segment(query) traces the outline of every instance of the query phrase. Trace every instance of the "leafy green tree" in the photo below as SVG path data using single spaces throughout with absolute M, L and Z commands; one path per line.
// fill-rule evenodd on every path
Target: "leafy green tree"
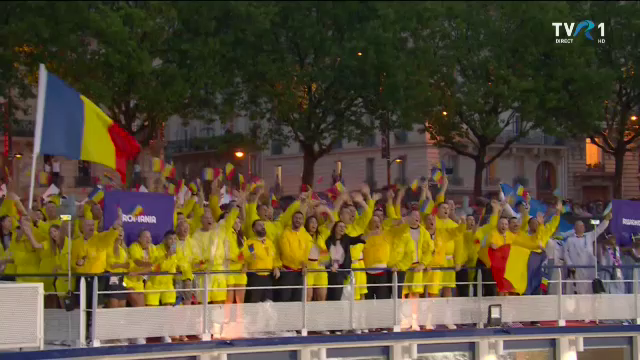
M 390 74 L 390 66 L 399 66 L 387 58 L 400 40 L 398 27 L 388 22 L 392 9 L 385 3 L 339 2 L 277 2 L 255 3 L 235 3 L 231 11 L 234 49 L 232 59 L 239 86 L 239 96 L 236 104 L 254 119 L 262 121 L 261 133 L 264 138 L 283 144 L 299 144 L 304 158 L 302 183 L 313 184 L 314 166 L 318 159 L 330 152 L 336 142 L 342 140 L 362 142 L 379 127 L 378 114 L 367 116 L 365 97 L 374 89 L 380 89 L 375 84 L 384 73 Z
M 474 161 L 474 196 L 481 196 L 483 171 L 514 144 L 536 130 L 550 134 L 571 134 L 590 126 L 583 120 L 592 118 L 598 112 L 603 96 L 601 90 L 604 77 L 593 69 L 593 48 L 579 44 L 555 45 L 554 31 L 550 24 L 558 18 L 568 18 L 568 7 L 563 3 L 548 3 L 533 8 L 524 3 L 500 2 L 495 3 L 444 3 L 438 25 L 429 24 L 411 35 L 419 49 L 424 47 L 423 53 L 436 61 L 435 66 L 415 71 L 423 83 L 406 91 L 406 95 L 416 100 L 408 102 L 413 105 L 406 110 L 406 115 L 426 124 L 424 129 L 438 147 L 451 150 Z M 436 105 L 421 104 L 425 94 L 432 98 Z M 497 151 L 489 152 L 489 146 L 498 144 Z M 434 58 L 431 54 L 434 48 L 439 50 Z
M 605 153 L 612 155 L 615 160 L 613 197 L 619 199 L 623 197 L 622 186 L 625 155 L 630 152 L 637 151 L 640 137 L 640 77 L 636 73 L 640 59 L 640 53 L 637 49 L 640 45 L 640 23 L 637 19 L 640 15 L 640 6 L 634 2 L 620 2 L 608 3 L 591 2 L 575 4 L 576 13 L 583 16 L 577 19 L 587 18 L 591 19 L 597 24 L 604 23 L 605 36 L 602 37 L 599 28 L 592 30 L 593 37 L 604 38 L 605 43 L 595 44 L 597 67 L 600 71 L 609 73 L 611 82 L 605 88 L 607 92 L 606 102 L 598 102 L 600 109 L 599 113 L 594 117 L 597 127 L 589 135 L 591 142 L 599 147 Z

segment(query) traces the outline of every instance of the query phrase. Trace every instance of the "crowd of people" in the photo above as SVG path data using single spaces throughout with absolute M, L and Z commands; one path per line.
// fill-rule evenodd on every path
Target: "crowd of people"
M 108 308 L 154 306 L 191 305 L 204 302 L 215 304 L 308 301 L 338 301 L 353 296 L 356 300 L 402 298 L 473 296 L 481 290 L 484 296 L 543 295 L 542 262 L 548 257 L 564 260 L 567 265 L 594 265 L 597 259 L 613 266 L 620 260 L 614 238 L 609 237 L 599 248 L 595 240 L 606 227 L 611 214 L 592 232 L 586 234 L 584 224 L 578 221 L 559 255 L 552 239 L 560 220 L 561 202 L 547 214 L 529 216 L 528 197 L 516 203 L 500 196 L 468 213 L 455 212 L 456 204 L 446 197 L 448 183 L 446 176 L 434 198 L 427 181 L 415 188 L 388 189 L 383 193 L 372 192 L 366 184 L 350 191 L 344 189 L 329 203 L 318 198 L 309 187 L 304 186 L 297 199 L 275 219 L 273 203 L 260 184 L 244 190 L 234 190 L 230 203 L 220 205 L 221 180 L 212 181 L 208 202 L 199 179 L 183 202 L 177 202 L 174 211 L 174 229 L 165 233 L 161 243 L 154 245 L 149 230 L 140 231 L 134 244 L 126 246 L 121 212 L 115 224 L 104 224 L 102 204 L 89 200 L 80 204 L 70 224 L 59 218 L 60 197 L 52 197 L 28 210 L 8 183 L 7 193 L 0 207 L 0 281 L 44 282 L 46 308 L 65 308 L 72 298 L 71 291 L 78 288 L 80 277 L 68 278 L 67 272 L 95 275 L 102 295 L 99 302 Z M 531 250 L 532 271 L 527 274 L 526 287 L 514 287 L 504 276 L 508 245 Z M 240 306 L 232 318 L 231 310 L 225 310 L 224 323 L 214 325 L 214 334 L 219 334 L 227 323 L 243 320 Z M 591 281 L 596 277 L 590 269 L 576 268 L 570 272 L 571 279 Z M 403 320 L 404 329 L 420 330 L 416 305 L 411 317 Z M 576 282 L 570 293 L 592 293 L 591 282 Z M 165 180 L 160 176 L 150 188 L 151 192 L 166 192 Z M 406 202 L 408 190 L 419 194 L 419 201 Z M 22 277 L 21 274 L 60 274 L 56 277 Z M 479 272 L 483 278 L 482 290 L 475 286 Z M 92 287 L 94 276 L 87 276 L 87 286 Z M 166 337 L 167 342 L 185 339 Z M 144 343 L 146 339 L 136 339 L 135 343 Z M 207 284 L 208 292 L 199 291 Z M 302 293 L 305 279 L 307 292 Z M 445 324 L 452 330 L 457 325 Z

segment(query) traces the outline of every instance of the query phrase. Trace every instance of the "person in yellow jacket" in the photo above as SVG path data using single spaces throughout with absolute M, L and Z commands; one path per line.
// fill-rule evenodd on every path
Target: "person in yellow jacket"
M 177 236 L 173 230 L 169 230 L 164 234 L 162 244 L 155 246 L 150 244 L 151 262 L 153 263 L 152 272 L 162 272 L 171 273 L 182 272 L 184 276 L 190 277 L 189 265 L 181 262 L 184 258 L 179 252 L 177 246 Z M 151 276 L 146 285 L 146 290 L 164 290 L 161 292 L 149 292 L 145 294 L 145 302 L 147 306 L 174 305 L 176 301 L 176 293 L 173 284 L 173 275 L 159 275 L 157 276 Z
M 240 211 L 237 205 L 230 210 L 221 215 L 218 225 L 218 236 L 222 236 L 224 241 L 224 268 L 229 271 L 234 273 L 226 273 L 227 293 L 225 308 L 224 320 L 225 324 L 231 323 L 231 305 L 236 303 L 236 318 L 235 322 L 243 322 L 243 308 L 240 304 L 244 303 L 246 293 L 247 277 L 243 250 L 246 240 L 242 231 L 242 223 L 239 217 Z M 242 195 L 237 204 L 240 206 L 244 203 L 244 198 Z
M 308 261 L 312 246 L 313 240 L 304 228 L 304 216 L 302 212 L 298 211 L 293 216 L 292 225 L 284 230 L 279 240 L 279 252 L 283 270 L 280 274 L 280 278 L 278 282 L 279 288 L 279 293 L 278 300 L 284 302 L 297 302 L 302 301 L 302 287 L 303 283 L 302 272 L 306 270 Z
M 273 301 L 273 293 L 272 288 L 274 280 L 278 280 L 280 276 L 279 265 L 275 246 L 272 240 L 268 238 L 264 220 L 256 219 L 252 225 L 252 232 L 254 236 L 248 240 L 243 250 L 245 262 L 248 272 L 247 276 L 248 278 L 247 287 L 249 288 L 248 295 L 248 302 L 253 303 Z
M 145 281 L 149 277 L 142 275 L 138 275 L 138 273 L 148 273 L 152 271 L 153 264 L 152 239 L 150 231 L 146 230 L 142 230 L 138 235 L 137 240 L 128 247 L 129 259 L 131 263 L 129 275 L 125 277 L 124 282 L 125 286 L 130 290 L 135 291 L 129 295 L 129 301 L 132 307 L 145 307 L 145 296 L 143 292 L 145 289 Z
M 307 232 L 312 238 L 312 245 L 308 260 L 308 270 L 317 270 L 306 274 L 307 288 L 307 301 L 325 301 L 327 296 L 328 276 L 326 272 L 326 263 L 328 263 L 329 257 L 328 251 L 326 247 L 326 240 L 330 234 L 330 230 L 334 222 L 333 215 L 329 209 L 325 206 L 319 206 L 316 211 L 316 215 L 311 215 L 306 218 L 304 227 Z M 323 213 L 328 215 L 328 220 L 319 226 L 318 221 L 316 216 L 321 216 Z
M 301 200 L 308 197 L 308 193 L 302 193 L 297 200 L 290 205 L 279 217 L 277 220 L 270 220 L 269 217 L 268 206 L 264 204 L 258 204 L 257 201 L 264 190 L 263 186 L 259 186 L 255 197 L 256 198 L 246 204 L 246 216 L 243 230 L 248 238 L 252 238 L 255 234 L 253 233 L 252 224 L 259 219 L 263 221 L 267 233 L 267 237 L 275 241 L 279 239 L 285 228 L 291 224 L 293 215 L 296 212 L 300 210 Z
M 187 264 L 192 267 L 193 260 L 192 239 L 191 241 L 189 222 L 185 219 L 179 221 L 176 227 L 177 241 L 178 254 L 183 256 L 182 264 Z M 180 275 L 176 275 L 174 281 L 174 287 L 179 290 L 178 296 L 181 296 L 183 305 L 191 305 L 194 293 L 192 290 L 193 274 L 186 276 L 182 274 Z
M 402 291 L 402 285 L 404 281 L 404 274 L 409 268 L 415 256 L 415 247 L 412 241 L 407 237 L 403 235 L 404 231 L 395 227 L 388 229 L 384 229 L 383 224 L 383 219 L 378 215 L 374 215 L 371 219 L 368 232 L 366 233 L 364 249 L 363 250 L 365 266 L 369 269 L 366 274 L 367 278 L 368 291 L 366 295 L 366 299 L 390 299 L 393 289 L 386 285 L 393 282 L 392 275 L 388 276 L 386 268 L 392 268 L 392 274 L 397 272 L 400 295 Z M 400 225 L 403 221 L 400 219 L 396 219 L 393 225 Z
M 16 274 L 40 274 L 40 260 L 41 250 L 45 246 L 34 237 L 33 226 L 28 217 L 25 216 L 20 219 L 20 227 L 15 231 L 16 235 L 10 250 L 13 256 Z M 18 277 L 16 282 L 42 282 L 42 278 L 30 276 L 28 277 Z
M 49 235 L 47 239 L 37 241 L 43 247 L 39 249 L 40 263 L 39 272 L 43 274 L 48 274 L 61 273 L 59 277 L 43 277 L 45 296 L 45 308 L 64 308 L 63 304 L 61 300 L 69 290 L 68 270 L 69 268 L 69 240 L 58 225 L 52 225 L 49 229 Z M 37 232 L 33 234 L 37 237 L 40 236 Z
M 120 291 L 126 291 L 127 289 L 124 282 L 124 276 L 117 274 L 128 272 L 131 266 L 127 250 L 124 241 L 124 229 L 119 229 L 117 238 L 112 249 L 107 250 L 107 267 L 106 269 L 110 274 L 107 287 L 107 291 L 111 292 Z M 119 308 L 126 307 L 126 301 L 129 295 L 128 293 L 107 293 L 107 307 L 112 308 Z
M 338 210 L 339 220 L 343 222 L 346 227 L 345 233 L 349 236 L 355 238 L 363 235 L 366 230 L 373 215 L 376 201 L 381 198 L 380 194 L 376 193 L 371 198 L 369 186 L 363 185 L 360 192 L 353 193 L 351 196 L 354 203 L 359 205 L 363 210 L 362 215 L 358 216 L 355 205 L 351 204 L 344 205 Z M 355 244 L 350 248 L 351 256 L 351 266 L 355 280 L 354 296 L 356 300 L 364 299 L 367 292 L 366 273 L 357 269 L 365 269 L 363 251 L 365 243 Z M 347 194 L 342 196 L 334 204 L 334 208 L 343 202 L 349 195 Z M 367 201 L 364 200 L 363 194 L 367 197 Z
M 480 248 L 480 242 L 475 240 L 479 222 L 476 222 L 474 215 L 466 215 L 465 220 L 466 227 L 463 236 L 456 238 L 454 259 L 456 268 L 459 269 L 456 273 L 456 292 L 458 297 L 470 297 L 470 283 L 475 277 L 475 265 L 478 258 L 478 252 Z
M 216 230 L 212 213 L 210 210 L 205 212 L 202 218 L 202 227 L 195 232 L 192 236 L 192 271 L 201 272 L 215 271 L 216 273 L 209 275 L 209 290 L 205 298 L 200 290 L 198 293 L 198 298 L 200 302 L 206 301 L 210 303 L 218 304 L 222 304 L 226 301 L 227 295 L 226 275 L 220 272 L 224 270 L 224 238 L 220 236 L 216 236 Z M 204 288 L 204 275 L 198 275 L 195 279 L 197 288 Z
M 454 256 L 457 239 L 463 237 L 466 224 L 462 223 L 458 224 L 450 218 L 450 212 L 455 210 L 449 208 L 448 204 L 440 201 L 437 205 L 437 210 L 435 218 L 435 237 L 432 237 L 435 246 L 434 253 L 431 264 L 431 268 L 439 268 L 443 267 L 450 268 L 455 268 Z M 456 287 L 455 274 L 454 270 L 446 270 L 444 271 L 432 271 L 427 277 L 428 286 L 427 287 L 429 297 L 439 297 L 442 290 L 442 296 L 450 298 L 453 294 L 452 290 Z

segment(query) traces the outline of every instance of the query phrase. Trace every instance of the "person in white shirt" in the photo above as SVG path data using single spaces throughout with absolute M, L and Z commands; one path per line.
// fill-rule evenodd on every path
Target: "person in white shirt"
M 569 268 L 569 280 L 565 291 L 569 294 L 592 294 L 592 288 L 591 281 L 596 277 L 595 268 L 596 263 L 595 248 L 596 238 L 605 231 L 609 224 L 611 217 L 610 212 L 601 223 L 591 232 L 585 233 L 585 224 L 581 221 L 577 221 L 574 225 L 574 230 L 560 234 L 561 237 L 568 237 L 563 248 L 564 262 Z M 587 268 L 571 268 L 572 265 L 579 266 L 591 266 Z

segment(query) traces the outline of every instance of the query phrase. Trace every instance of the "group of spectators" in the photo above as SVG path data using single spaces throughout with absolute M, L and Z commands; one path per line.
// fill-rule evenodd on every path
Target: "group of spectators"
M 447 177 L 433 198 L 426 181 L 415 190 L 403 188 L 373 194 L 366 184 L 356 190 L 342 192 L 330 203 L 320 200 L 307 188 L 275 219 L 271 198 L 264 197 L 262 185 L 258 185 L 251 191 L 233 191 L 232 202 L 220 206 L 221 181 L 213 181 L 207 202 L 199 180 L 188 197 L 174 208 L 175 229 L 167 232 L 159 245 L 154 245 L 149 230 L 140 231 L 134 244 L 126 246 L 120 215 L 115 224 L 104 224 L 101 204 L 89 200 L 79 205 L 69 233 L 69 224 L 59 219 L 60 198 L 52 198 L 28 211 L 8 184 L 8 192 L 0 207 L 0 273 L 5 281 L 35 281 L 44 282 L 47 308 L 63 308 L 71 297 L 69 290 L 78 289 L 79 277 L 68 279 L 67 272 L 96 275 L 99 291 L 107 291 L 99 304 L 112 308 L 125 307 L 191 305 L 206 301 L 213 304 L 235 304 L 277 301 L 337 301 L 353 295 L 355 300 L 400 298 L 471 296 L 480 290 L 469 285 L 482 273 L 484 296 L 540 295 L 543 274 L 540 266 L 549 253 L 554 258 L 555 241 L 550 241 L 559 223 L 561 202 L 546 215 L 529 216 L 527 199 L 510 207 L 512 202 L 502 196 L 468 214 L 456 213 L 456 203 L 446 199 Z M 606 225 L 606 219 L 595 232 L 585 233 L 584 224 L 576 223 L 574 233 L 570 234 L 561 256 L 567 264 L 594 264 L 598 255 L 604 263 L 618 264 L 615 242 L 609 239 L 598 251 L 595 240 Z M 526 289 L 517 290 L 504 279 L 504 262 L 500 250 L 509 245 L 529 249 L 539 263 L 529 275 Z M 236 307 L 233 320 L 230 306 L 225 306 L 224 322 L 214 324 L 213 335 L 219 335 L 226 324 L 242 321 L 242 307 Z M 413 306 L 411 318 L 403 319 L 403 329 L 420 330 L 417 306 Z M 151 192 L 166 193 L 166 180 L 160 177 L 149 187 Z M 575 279 L 592 279 L 596 276 L 576 268 L 570 275 Z M 418 201 L 406 203 L 408 190 L 419 194 Z M 56 277 L 21 277 L 20 274 L 60 274 Z M 575 286 L 572 292 L 589 293 L 588 284 Z M 351 277 L 355 286 L 348 292 L 343 292 Z M 166 338 L 166 342 L 184 340 L 184 337 Z M 85 278 L 89 287 L 93 285 L 93 275 Z M 303 293 L 303 279 L 307 279 L 307 293 Z M 156 272 L 176 275 L 147 275 Z M 135 339 L 134 343 L 144 343 L 146 339 Z M 391 288 L 395 279 L 398 289 Z

